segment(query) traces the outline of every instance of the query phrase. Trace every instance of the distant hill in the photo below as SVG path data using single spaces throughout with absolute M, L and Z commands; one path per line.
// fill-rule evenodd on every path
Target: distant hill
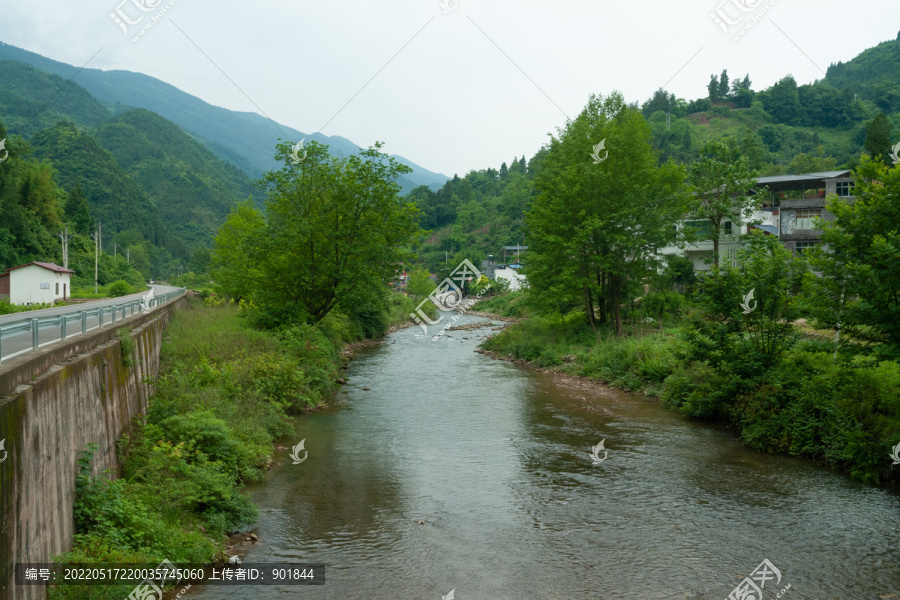
M 236 202 L 252 195 L 261 195 L 244 174 L 234 166 L 224 162 L 173 123 L 148 110 L 135 109 L 116 116 L 100 126 L 95 136 L 100 144 L 112 153 L 116 160 L 143 188 L 158 209 L 160 218 L 177 237 L 192 246 L 209 242 Z
M 356 153 L 360 147 L 343 137 L 304 133 L 283 125 L 276 125 L 268 119 L 255 113 L 233 111 L 211 105 L 164 82 L 146 75 L 125 71 L 104 71 L 96 69 L 81 69 L 0 42 L 0 59 L 20 61 L 65 78 L 78 74 L 75 82 L 116 113 L 135 108 L 143 108 L 153 111 L 175 123 L 194 136 L 218 157 L 236 166 L 254 180 L 267 171 L 281 167 L 274 159 L 274 151 L 279 138 L 290 141 L 313 140 L 330 146 L 332 153 L 348 155 Z M 447 176 L 429 171 L 398 155 L 397 160 L 415 169 L 399 181 L 405 193 L 421 185 L 437 189 L 448 180 Z
M 828 68 L 825 80 L 828 84 L 839 89 L 850 89 L 876 104 L 884 113 L 900 112 L 900 32 L 895 41 L 886 41 L 864 51 L 849 62 L 833 64 Z

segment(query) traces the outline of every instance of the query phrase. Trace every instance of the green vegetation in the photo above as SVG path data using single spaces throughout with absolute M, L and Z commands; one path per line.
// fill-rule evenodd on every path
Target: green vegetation
M 711 77 L 708 85 L 696 88 L 700 98 L 688 100 L 659 89 L 641 106 L 660 165 L 672 159 L 689 167 L 709 152 L 699 152 L 711 142 L 725 142 L 731 151 L 744 159 L 753 175 L 777 175 L 858 167 L 861 152 L 883 157 L 900 133 L 900 38 L 868 49 L 849 62 L 831 65 L 824 80 L 801 86 L 789 75 L 765 90 L 753 91 L 750 76 L 731 78 L 726 70 Z M 506 261 L 502 247 L 532 242 L 524 217 L 539 192 L 534 183 L 551 147 L 545 146 L 529 160 L 523 157 L 501 165 L 455 177 L 437 191 L 421 186 L 407 196 L 421 211 L 420 224 L 434 233 L 417 249 L 421 266 L 442 278 L 465 257 L 477 265 L 490 253 L 498 263 Z M 620 150 L 607 140 L 606 148 L 613 157 Z M 602 137 L 591 140 L 595 145 Z
M 258 192 L 248 178 L 236 168 L 219 160 L 204 146 L 174 124 L 146 110 L 131 110 L 114 115 L 76 83 L 20 63 L 0 60 L 0 75 L 5 83 L 0 99 L 4 122 L 0 126 L 0 139 L 7 138 L 10 159 L 0 164 L 0 212 L 5 216 L 0 225 L 0 269 L 34 260 L 63 262 L 58 232 L 66 225 L 75 236 L 70 242 L 70 267 L 76 271 L 76 285 L 93 285 L 93 241 L 90 237 L 99 222 L 103 224 L 103 248 L 99 278 L 101 285 L 123 278 L 135 286 L 139 279 L 159 279 L 187 269 L 193 253 L 208 247 L 216 230 L 236 203 Z M 122 256 L 121 265 L 118 260 L 106 261 L 107 254 Z
M 539 312 L 484 343 L 484 347 L 501 355 L 662 397 L 666 405 L 694 418 L 727 423 L 755 450 L 802 456 L 827 463 L 861 481 L 873 483 L 897 479 L 898 474 L 890 468 L 888 450 L 900 441 L 900 365 L 892 356 L 893 342 L 890 336 L 896 321 L 877 322 L 890 314 L 891 307 L 876 309 L 863 297 L 850 294 L 871 275 L 866 268 L 841 270 L 837 286 L 845 290 L 843 313 L 837 316 L 847 334 L 842 345 L 814 334 L 806 334 L 794 324 L 797 318 L 817 310 L 827 315 L 829 301 L 840 302 L 833 292 L 837 284 L 827 271 L 815 276 L 806 260 L 794 256 L 772 237 L 752 234 L 739 254 L 737 268 L 727 265 L 697 279 L 690 287 L 690 301 L 671 291 L 671 275 L 655 279 L 652 293 L 623 306 L 625 319 L 632 324 L 619 336 L 611 326 L 593 330 L 583 308 L 566 314 Z M 523 296 L 504 296 L 482 304 L 502 314 L 505 307 L 534 304 L 528 293 Z M 857 175 L 868 186 L 864 173 L 885 179 L 884 166 L 864 166 Z M 885 277 L 884 288 L 870 292 L 875 296 L 888 293 L 896 278 Z M 839 219 L 831 235 L 851 235 Z M 884 190 L 888 197 L 900 188 L 896 182 Z M 836 253 L 817 259 L 823 263 L 843 255 Z M 868 202 L 864 194 L 861 202 L 863 214 Z M 877 190 L 869 202 L 882 199 Z M 833 291 L 827 296 L 817 291 L 822 289 Z M 874 268 L 886 263 L 873 261 Z
M 395 273 L 397 265 L 410 255 L 405 249 L 420 232 L 415 207 L 400 200 L 396 177 L 410 170 L 379 151 L 380 145 L 345 159 L 329 157 L 326 147 L 314 142 L 307 148 L 307 158 L 297 166 L 290 159 L 291 144 L 279 144 L 278 155 L 285 165 L 263 177 L 270 193 L 264 214 L 246 202 L 235 209 L 217 235 L 212 260 L 213 278 L 229 298 L 251 301 L 258 309 L 254 314 L 260 326 L 272 328 L 287 323 L 318 323 L 336 308 L 360 326 L 365 337 L 375 337 L 386 330 L 388 307 L 387 283 Z
M 275 438 L 291 431 L 289 416 L 324 404 L 331 395 L 341 364 L 340 350 L 355 334 L 347 319 L 333 313 L 318 326 L 296 325 L 273 332 L 253 330 L 232 303 L 194 301 L 176 314 L 165 334 L 158 387 L 145 420 L 135 422 L 132 433 L 121 441 L 122 477 L 114 481 L 111 474 L 91 476 L 91 449 L 82 455 L 76 489 L 75 515 L 77 530 L 74 549 L 56 560 L 83 563 L 110 562 L 204 562 L 223 557 L 225 533 L 256 520 L 256 509 L 240 486 L 263 477 Z M 112 586 L 62 586 L 52 591 L 52 600 L 124 598 L 131 589 Z M 129 330 L 117 330 L 124 357 L 134 351 Z
M 544 311 L 568 312 L 575 306 L 584 306 L 592 328 L 609 320 L 620 334 L 624 328 L 620 307 L 625 298 L 633 294 L 643 274 L 660 266 L 654 250 L 675 244 L 678 232 L 672 225 L 685 213 L 684 169 L 670 162 L 660 166 L 650 143 L 650 129 L 637 109 L 628 107 L 620 95 L 615 94 L 605 100 L 593 96 L 583 111 L 560 132 L 560 137 L 551 139 L 550 151 L 534 183 L 540 194 L 534 201 L 526 222 L 531 232 L 527 273 L 532 301 Z M 618 145 L 621 149 L 598 164 L 588 159 L 595 140 L 606 140 L 610 146 Z
M 13 305 L 7 299 L 0 299 L 0 315 L 1 315 L 25 312 L 47 308 L 49 308 L 53 305 L 47 304 L 17 305 Z
M 132 327 L 124 327 L 116 330 L 116 335 L 119 340 L 123 363 L 125 367 L 130 368 L 134 366 L 135 362 L 134 357 L 135 343 L 133 338 L 131 337 L 132 331 Z

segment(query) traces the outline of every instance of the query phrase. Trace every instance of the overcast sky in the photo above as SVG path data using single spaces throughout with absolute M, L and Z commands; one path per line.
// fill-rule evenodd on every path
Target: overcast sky
M 643 102 L 660 86 L 687 100 L 705 96 L 709 76 L 726 68 L 732 78 L 749 74 L 756 91 L 791 73 L 802 84 L 820 78 L 831 63 L 849 60 L 868 47 L 898 37 L 900 5 L 896 0 L 846 1 L 828 0 L 725 0 L 651 1 L 521 0 L 516 2 L 469 0 L 442 0 L 330 0 L 322 3 L 305 0 L 77 0 L 0 0 L 0 40 L 63 62 L 93 68 L 130 70 L 159 78 L 214 105 L 241 111 L 254 111 L 305 132 L 345 136 L 362 147 L 383 140 L 389 153 L 399 154 L 431 170 L 451 175 L 499 165 L 517 156 L 531 157 L 556 129 L 582 109 L 590 93 L 622 92 L 627 100 Z M 130 40 L 166 3 L 175 3 L 137 42 Z M 118 7 L 120 16 L 143 21 L 124 32 L 110 16 Z

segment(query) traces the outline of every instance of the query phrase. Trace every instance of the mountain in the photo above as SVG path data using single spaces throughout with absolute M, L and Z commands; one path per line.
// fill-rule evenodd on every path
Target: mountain
M 237 201 L 261 194 L 240 170 L 224 162 L 173 123 L 148 110 L 135 109 L 120 114 L 100 125 L 95 136 L 99 144 L 112 153 L 118 163 L 141 186 L 158 209 L 160 218 L 177 237 L 192 246 L 208 243 Z
M 829 85 L 841 89 L 850 89 L 876 104 L 884 113 L 900 112 L 900 32 L 895 41 L 886 41 L 864 51 L 848 63 L 839 62 L 828 67 L 825 80 Z
M 274 157 L 275 146 L 279 139 L 294 141 L 304 139 L 328 145 L 334 154 L 355 154 L 360 147 L 343 137 L 304 133 L 277 123 L 255 113 L 233 111 L 211 105 L 166 83 L 143 74 L 116 70 L 82 69 L 0 42 L 0 60 L 13 60 L 29 64 L 67 79 L 77 74 L 76 82 L 102 103 L 119 112 L 133 108 L 143 108 L 159 114 L 193 135 L 217 157 L 238 167 L 249 177 L 255 179 L 267 171 L 280 168 Z M 413 168 L 413 172 L 401 178 L 399 182 L 404 193 L 423 184 L 436 190 L 448 180 L 447 176 L 429 171 L 402 157 L 396 156 L 397 160 Z

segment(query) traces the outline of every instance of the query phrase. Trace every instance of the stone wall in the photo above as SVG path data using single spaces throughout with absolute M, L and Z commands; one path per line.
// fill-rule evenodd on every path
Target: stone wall
M 183 298 L 148 313 L 122 322 L 122 327 L 132 327 L 131 336 L 134 341 L 133 366 L 126 368 L 122 352 L 122 345 L 112 328 L 83 336 L 18 358 L 0 372 L 0 440 L 5 440 L 6 455 L 0 450 L 0 595 L 1 600 L 43 599 L 46 591 L 43 586 L 16 586 L 11 582 L 15 565 L 24 562 L 50 562 L 51 556 L 71 550 L 74 531 L 73 505 L 78 456 L 90 442 L 98 445 L 92 464 L 95 476 L 105 471 L 118 472 L 116 441 L 130 429 L 133 418 L 146 412 L 158 368 L 163 333 L 176 308 L 187 300 Z

